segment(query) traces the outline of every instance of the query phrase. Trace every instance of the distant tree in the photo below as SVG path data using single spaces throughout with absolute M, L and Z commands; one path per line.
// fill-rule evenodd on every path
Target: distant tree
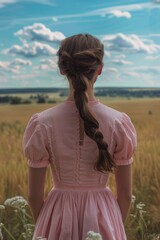
M 28 99 L 23 100 L 21 103 L 24 104 L 31 104 L 32 102 Z
M 11 97 L 10 100 L 10 104 L 21 104 L 21 102 L 22 98 L 15 96 L 16 97 Z
M 69 95 L 68 94 L 68 89 L 64 90 L 62 90 L 59 92 L 59 96 L 62 97 Z
M 42 103 L 46 103 L 46 101 L 45 97 L 41 96 L 39 96 L 37 100 L 38 105 L 39 104 Z
M 37 99 L 39 95 L 30 95 L 29 99 L 30 98 L 32 100 Z
M 6 95 L 7 96 L 4 96 L 0 97 L 0 103 L 9 103 L 10 99 L 10 97 Z

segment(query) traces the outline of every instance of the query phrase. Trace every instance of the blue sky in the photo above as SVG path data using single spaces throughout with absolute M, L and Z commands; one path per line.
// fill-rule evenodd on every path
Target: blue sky
M 95 86 L 136 87 L 160 87 L 160 0 L 147 1 L 134 0 L 123 1 L 117 0 L 94 0 L 90 1 L 82 0 L 80 1 L 70 0 L 0 0 L 0 88 L 57 87 L 67 87 L 68 83 L 59 73 L 57 66 L 56 52 L 60 41 L 66 37 L 79 33 L 89 33 L 99 38 L 103 43 L 105 47 L 104 66 L 103 73 L 97 81 Z

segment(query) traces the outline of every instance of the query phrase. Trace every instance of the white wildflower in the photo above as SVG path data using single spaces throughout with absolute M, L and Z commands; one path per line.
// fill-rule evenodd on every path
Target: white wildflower
M 31 230 L 33 230 L 35 226 L 33 225 L 35 224 L 31 224 L 29 223 L 25 225 L 26 229 Z
M 14 209 L 14 213 L 17 214 L 18 212 L 18 210 L 16 209 Z
M 131 201 L 133 205 L 136 200 L 136 196 L 134 195 L 132 195 L 132 200 Z
M 137 204 L 136 207 L 137 209 L 142 210 L 143 210 L 143 209 L 145 206 L 145 204 L 141 202 Z
M 34 229 L 35 226 L 32 224 L 27 224 L 24 226 L 28 236 L 32 236 Z
M 5 206 L 4 205 L 0 205 L 0 210 L 5 210 Z
M 139 210 L 140 216 L 143 217 L 143 215 L 147 212 L 143 210 Z
M 26 233 L 22 233 L 22 235 L 23 239 L 27 239 Z
M 4 203 L 5 206 L 10 206 L 16 208 L 22 208 L 26 206 L 27 205 L 28 205 L 27 201 L 21 196 L 17 196 L 6 200 Z
M 86 240 L 103 240 L 101 235 L 98 233 L 93 232 L 95 231 L 90 231 L 87 233 L 87 237 Z

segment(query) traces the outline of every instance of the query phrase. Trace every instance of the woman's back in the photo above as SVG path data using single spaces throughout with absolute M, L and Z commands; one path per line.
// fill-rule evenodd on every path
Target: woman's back
M 98 171 L 94 170 L 94 165 L 97 160 L 98 150 L 96 143 L 86 135 L 80 124 L 80 117 L 75 105 L 74 101 L 65 100 L 65 102 L 33 116 L 28 126 L 28 133 L 32 133 L 32 137 L 27 135 L 24 137 L 25 151 L 29 159 L 29 165 L 32 167 L 42 167 L 46 166 L 50 163 L 53 172 L 54 186 L 56 187 L 60 186 L 83 187 L 105 187 L 108 179 L 108 172 L 102 173 Z M 103 132 L 104 138 L 108 144 L 109 151 L 118 165 L 126 165 L 132 162 L 132 157 L 135 146 L 135 131 L 129 119 L 126 115 L 106 106 L 98 101 L 89 101 L 88 105 L 95 114 L 100 126 L 100 130 Z M 121 148 L 117 154 L 115 149 L 118 148 L 117 141 Z M 35 148 L 36 148 L 39 154 L 35 153 Z M 32 146 L 33 152 L 30 150 Z

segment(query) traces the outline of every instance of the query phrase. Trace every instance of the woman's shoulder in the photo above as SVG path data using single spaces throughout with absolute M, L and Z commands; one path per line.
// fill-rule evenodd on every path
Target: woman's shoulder
M 113 121 L 117 119 L 118 120 L 122 120 L 123 118 L 124 113 L 120 111 L 108 106 L 105 104 L 101 102 L 99 102 L 99 106 L 98 104 L 96 110 L 95 108 L 96 113 L 102 117 L 103 118 L 109 119 Z
M 48 119 L 53 119 L 53 117 L 57 115 L 59 113 L 60 113 L 63 107 L 63 103 L 60 103 L 52 107 L 46 109 L 42 111 L 35 114 L 39 120 L 39 121 L 43 123 L 45 121 L 50 120 Z
M 95 109 L 94 107 L 96 117 L 97 119 L 101 124 L 102 125 L 107 126 L 113 130 L 114 131 L 118 131 L 118 129 L 129 128 L 130 128 L 135 131 L 134 126 L 131 119 L 129 115 L 124 112 L 122 112 L 106 105 L 102 103 L 99 103 Z
M 65 119 L 71 116 L 73 116 L 73 113 L 74 115 L 76 111 L 76 107 L 73 105 L 72 107 L 72 104 L 65 104 L 65 102 L 61 102 L 50 108 L 48 108 L 42 111 L 35 114 L 34 113 L 35 117 L 36 118 L 40 125 L 44 125 L 49 126 L 53 124 L 61 123 L 65 121 Z

